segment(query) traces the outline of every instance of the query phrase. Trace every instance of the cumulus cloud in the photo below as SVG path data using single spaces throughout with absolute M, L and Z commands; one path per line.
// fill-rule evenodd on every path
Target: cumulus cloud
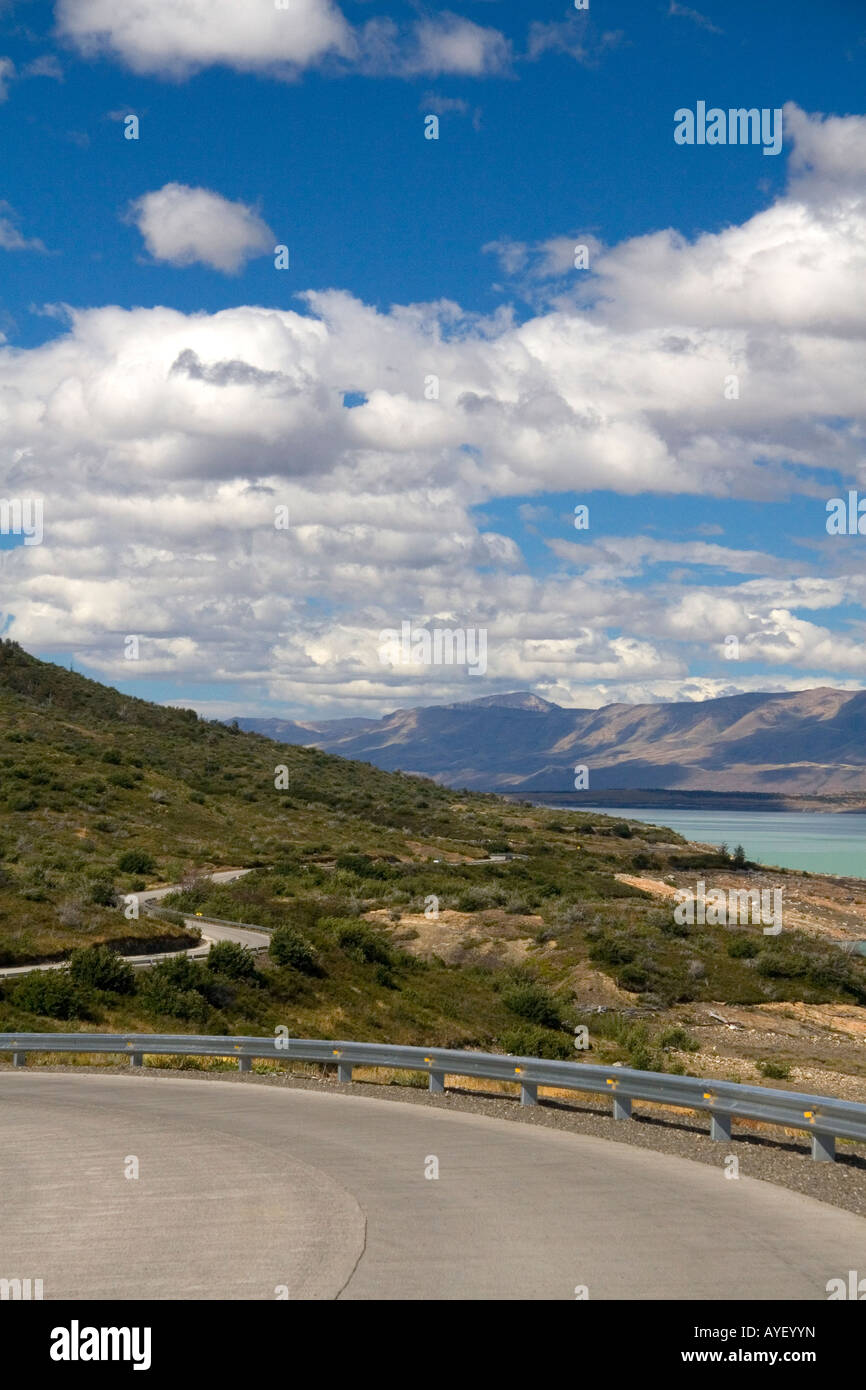
M 177 266 L 188 266 L 198 262 L 226 273 L 237 273 L 249 259 L 272 250 L 275 239 L 274 234 L 254 209 L 241 202 L 233 202 L 209 190 L 171 182 L 160 189 L 140 197 L 130 207 L 129 216 L 142 234 L 148 251 L 155 260 L 166 261 Z
M 291 0 L 280 8 L 274 2 L 251 5 L 232 0 L 137 0 L 133 5 L 119 5 L 113 0 L 58 0 L 57 13 L 59 35 L 87 56 L 107 54 L 139 73 L 182 79 L 206 67 L 221 65 L 240 71 L 290 78 L 312 66 L 328 65 L 332 70 L 404 75 L 453 73 L 474 78 L 508 70 L 511 47 L 501 33 L 446 11 L 401 27 L 391 19 L 375 17 L 356 28 L 349 23 L 333 0 Z
M 304 68 L 330 52 L 349 53 L 351 46 L 351 28 L 332 0 L 293 0 L 284 9 L 271 4 L 243 5 L 234 0 L 138 0 L 132 5 L 119 5 L 113 0 L 58 0 L 57 21 L 59 34 L 88 56 L 106 54 L 121 60 L 135 72 L 183 78 L 207 66 L 224 65 L 239 71 L 273 70 L 277 66 Z
M 866 489 L 866 407 L 862 391 L 866 210 L 851 172 L 866 153 L 866 119 L 824 120 L 792 112 L 792 185 L 771 209 L 714 236 L 715 264 L 698 240 L 664 236 L 665 294 L 656 291 L 657 247 L 644 236 L 601 251 L 594 297 L 563 290 L 555 304 L 520 323 L 508 309 L 480 318 L 447 301 L 378 310 L 339 290 L 306 294 L 298 311 L 241 305 L 208 315 L 161 308 L 70 310 L 64 333 L 31 349 L 0 348 L 0 433 L 6 494 L 45 498 L 44 544 L 1 551 L 3 619 L 25 646 L 73 651 L 111 679 L 128 678 L 121 637 L 142 634 L 141 674 L 233 681 L 232 711 L 270 697 L 288 710 L 363 711 L 478 695 L 477 683 L 455 668 L 409 669 L 381 664 L 379 633 L 403 622 L 487 627 L 487 691 L 532 686 L 552 698 L 592 704 L 618 699 L 690 697 L 790 682 L 841 684 L 866 675 L 866 581 L 855 539 L 826 535 L 824 500 L 848 484 Z M 551 546 L 551 563 L 531 573 L 517 543 L 480 515 L 494 499 L 561 492 L 579 498 L 592 488 L 669 494 L 699 494 L 708 500 L 702 536 L 651 538 L 569 532 Z M 713 497 L 779 501 L 796 491 L 815 499 L 809 560 L 781 562 L 767 545 L 714 539 Z M 720 650 L 731 632 L 771 676 L 737 675 Z M 177 234 L 159 243 L 167 260 L 203 246 Z M 277 506 L 288 507 L 289 530 L 274 527 Z M 725 397 L 729 373 L 739 376 L 739 397 Z M 424 393 L 430 373 L 439 378 L 438 400 Z M 209 264 L 228 254 L 208 243 Z M 821 279 L 823 305 L 808 281 Z M 348 391 L 364 402 L 346 410 Z
M 502 34 L 491 28 L 485 28 L 453 14 L 441 14 L 432 19 L 426 19 L 417 23 L 414 30 L 416 53 L 407 60 L 406 71 L 435 75 L 446 73 L 477 77 L 508 70 L 510 59 L 510 46 Z

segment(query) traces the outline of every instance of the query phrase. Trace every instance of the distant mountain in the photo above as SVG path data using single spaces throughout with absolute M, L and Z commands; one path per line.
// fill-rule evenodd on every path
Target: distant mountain
M 615 704 L 596 709 L 564 708 L 527 692 L 487 696 L 469 702 L 397 710 L 380 720 L 348 719 L 300 723 L 273 719 L 237 718 L 238 727 L 284 742 L 309 746 L 391 770 L 420 773 L 446 785 L 535 795 L 574 792 L 574 768 L 581 763 L 589 768 L 589 793 L 615 789 L 671 789 L 725 793 L 769 793 L 779 796 L 838 795 L 866 792 L 866 691 L 844 691 L 823 687 L 798 692 L 742 694 L 703 701 L 637 705 Z

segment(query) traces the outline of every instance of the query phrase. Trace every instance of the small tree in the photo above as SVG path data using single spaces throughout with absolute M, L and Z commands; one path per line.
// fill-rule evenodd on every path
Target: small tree
M 276 929 L 272 934 L 269 949 L 269 955 L 274 963 L 281 966 L 288 966 L 306 974 L 316 974 L 318 967 L 318 958 L 314 946 L 304 935 L 291 925 L 285 925 Z
M 744 848 L 740 843 L 734 848 L 733 861 L 735 867 L 740 868 L 744 867 L 746 863 L 746 856 Z
M 117 862 L 120 871 L 135 874 L 147 874 L 152 872 L 155 866 L 152 856 L 142 849 L 132 849 L 122 853 Z
M 135 989 L 135 976 L 132 967 L 106 945 L 95 945 L 73 951 L 70 956 L 69 973 L 74 984 L 122 994 L 132 994 Z
M 223 940 L 215 943 L 211 946 L 207 959 L 207 967 L 213 972 L 235 980 L 255 981 L 257 977 L 255 961 L 252 953 L 238 942 Z

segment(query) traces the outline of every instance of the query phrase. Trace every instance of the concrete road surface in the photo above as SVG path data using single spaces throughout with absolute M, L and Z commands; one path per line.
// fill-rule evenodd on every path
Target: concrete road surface
M 866 1220 L 750 1178 L 725 1178 L 723 1145 L 717 1168 L 582 1135 L 360 1096 L 174 1077 L 51 1074 L 12 1070 L 0 1074 L 0 1277 L 43 1278 L 46 1299 L 274 1299 L 281 1288 L 293 1299 L 573 1299 L 579 1285 L 594 1299 L 826 1299 L 826 1281 L 866 1267 Z M 124 1177 L 135 1158 L 139 1176 Z

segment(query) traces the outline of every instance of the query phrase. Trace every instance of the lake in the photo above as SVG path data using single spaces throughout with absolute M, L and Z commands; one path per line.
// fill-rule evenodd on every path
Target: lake
M 808 812 L 755 812 L 678 810 L 619 807 L 591 807 L 580 805 L 580 812 L 591 811 L 618 818 L 669 826 L 687 839 L 717 845 L 726 842 L 730 851 L 741 843 L 748 858 L 769 865 L 866 878 L 866 813 L 839 814 Z

